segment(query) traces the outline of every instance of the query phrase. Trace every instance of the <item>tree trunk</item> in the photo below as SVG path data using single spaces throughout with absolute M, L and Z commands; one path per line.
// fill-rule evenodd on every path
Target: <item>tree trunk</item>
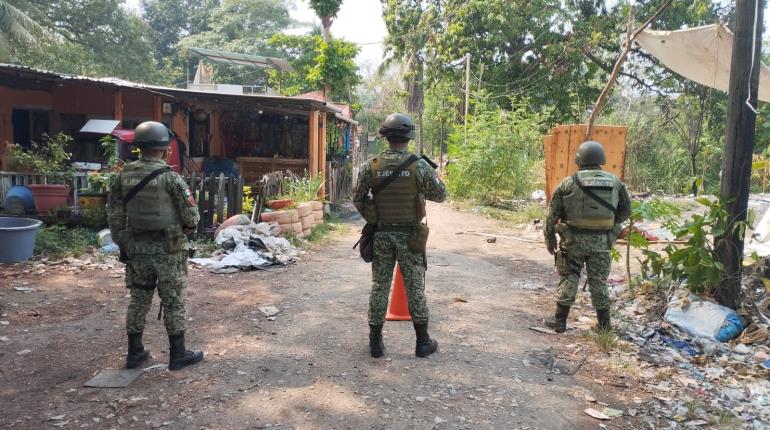
M 322 35 L 323 41 L 328 43 L 331 38 L 330 29 L 332 23 L 332 19 L 331 15 L 326 17 L 321 17 L 322 27 Z
M 754 0 L 736 0 L 736 8 L 735 35 L 731 65 L 725 151 L 722 163 L 722 176 L 720 196 L 725 203 L 730 220 L 724 235 L 716 239 L 716 250 L 720 262 L 724 265 L 726 272 L 716 292 L 716 298 L 720 304 L 735 309 L 739 304 L 741 285 L 741 275 L 744 244 L 742 235 L 733 227 L 738 223 L 746 220 L 748 203 L 756 118 L 756 114 L 747 103 L 747 98 L 752 106 L 756 106 L 757 99 L 763 27 L 763 14 L 755 11 L 757 5 Z M 764 0 L 759 8 L 764 9 Z
M 329 43 L 331 36 L 330 29 L 332 22 L 332 16 L 327 16 L 325 17 L 321 17 L 322 27 L 323 31 L 322 38 L 325 43 Z M 331 94 L 331 86 L 327 83 L 324 84 L 323 92 L 324 100 L 329 101 Z
M 417 155 L 420 157 L 424 154 L 424 145 L 423 114 L 423 110 L 421 106 L 417 113 L 417 123 L 419 131 L 418 132 L 417 151 Z

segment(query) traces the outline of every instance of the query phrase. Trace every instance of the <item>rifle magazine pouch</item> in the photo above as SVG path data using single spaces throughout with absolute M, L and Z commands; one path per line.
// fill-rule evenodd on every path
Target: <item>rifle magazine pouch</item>
M 430 230 L 427 224 L 421 224 L 414 228 L 414 229 L 410 235 L 407 244 L 408 248 L 411 252 L 420 253 L 425 253 Z
M 368 197 L 364 199 L 363 206 L 363 211 L 362 215 L 365 221 L 369 224 L 377 224 L 378 220 L 378 213 L 376 204 L 373 198 Z
M 187 252 L 187 237 L 181 230 L 170 227 L 164 230 L 164 247 L 166 252 L 169 253 Z
M 555 262 L 558 274 L 561 276 L 565 276 L 569 275 L 568 262 L 566 252 L 563 250 L 558 250 L 555 255 Z
M 418 220 L 421 220 L 427 216 L 426 207 L 426 198 L 424 194 L 421 193 L 416 196 L 416 203 Z

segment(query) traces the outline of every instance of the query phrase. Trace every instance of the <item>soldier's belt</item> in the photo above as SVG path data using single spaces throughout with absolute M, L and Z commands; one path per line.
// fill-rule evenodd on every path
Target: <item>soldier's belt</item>
M 578 228 L 570 226 L 569 229 L 571 232 L 581 234 L 588 234 L 603 235 L 608 233 L 611 229 L 603 230 L 594 230 L 590 229 Z
M 383 224 L 379 225 L 377 231 L 384 232 L 393 232 L 412 233 L 417 226 L 413 225 L 393 225 Z
M 163 231 L 152 231 L 150 232 L 133 233 L 133 237 L 135 241 L 152 241 L 163 240 L 165 239 L 165 235 Z

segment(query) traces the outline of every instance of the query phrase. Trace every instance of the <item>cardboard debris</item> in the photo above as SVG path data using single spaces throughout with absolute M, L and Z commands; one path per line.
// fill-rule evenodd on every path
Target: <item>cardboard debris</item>
M 87 387 L 104 388 L 124 388 L 131 384 L 135 380 L 142 375 L 143 370 L 139 369 L 126 369 L 114 370 L 108 369 L 101 371 L 95 376 L 83 385 Z
M 584 413 L 594 418 L 601 420 L 610 420 L 611 418 L 603 413 L 597 410 L 592 408 L 584 409 Z

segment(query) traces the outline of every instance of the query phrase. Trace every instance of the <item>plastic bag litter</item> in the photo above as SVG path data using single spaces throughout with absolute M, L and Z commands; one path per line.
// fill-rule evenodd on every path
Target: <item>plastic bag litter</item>
M 676 295 L 670 300 L 668 308 L 665 314 L 665 320 L 675 325 L 691 336 L 704 338 L 721 342 L 725 342 L 735 338 L 743 331 L 743 325 L 740 318 L 734 310 L 705 300 L 690 293 L 682 295 Z

